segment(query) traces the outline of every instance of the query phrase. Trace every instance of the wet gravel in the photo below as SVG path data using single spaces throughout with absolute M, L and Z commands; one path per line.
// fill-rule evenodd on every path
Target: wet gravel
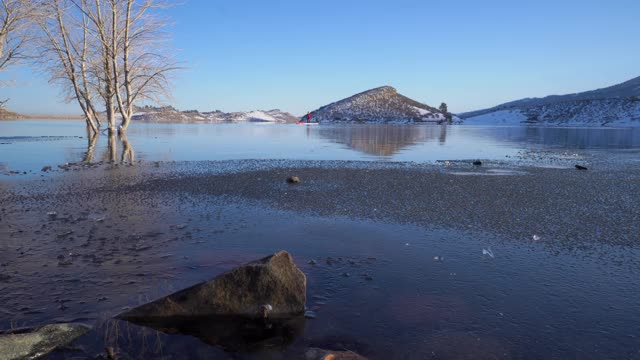
M 1 329 L 53 322 L 80 321 L 102 324 L 123 310 L 203 280 L 228 269 L 280 249 L 292 249 L 297 262 L 310 279 L 307 331 L 299 346 L 348 344 L 371 358 L 434 358 L 459 358 L 481 352 L 483 358 L 542 358 L 546 357 L 615 358 L 640 355 L 631 336 L 640 306 L 633 294 L 640 289 L 637 276 L 640 233 L 640 164 L 633 153 L 579 155 L 551 152 L 522 154 L 521 158 L 500 162 L 484 161 L 481 167 L 464 160 L 426 164 L 381 162 L 289 161 L 145 162 L 130 166 L 69 164 L 34 176 L 0 178 L 0 325 Z M 96 342 L 114 329 L 108 325 L 83 346 L 101 352 L 105 342 Z M 210 355 L 195 343 L 182 339 L 162 351 L 186 351 L 189 347 Z M 588 328 L 595 318 L 604 319 L 600 327 Z M 590 167 L 587 172 L 574 169 L 576 162 Z M 302 182 L 290 185 L 286 179 L 297 175 Z M 540 306 L 532 310 L 525 297 Z M 229 358 L 220 351 L 214 358 Z M 460 350 L 456 344 L 464 344 L 469 350 Z M 531 166 L 540 161 L 544 167 Z
M 399 223 L 408 223 L 431 227 L 443 227 L 459 229 L 479 229 L 500 234 L 515 241 L 531 241 L 534 236 L 555 251 L 569 251 L 604 245 L 636 247 L 640 241 L 640 166 L 598 169 L 579 171 L 572 167 L 566 168 L 506 167 L 502 164 L 476 167 L 465 164 L 455 164 L 450 166 L 406 164 L 344 164 L 328 162 L 311 167 L 303 162 L 292 165 L 234 173 L 217 173 L 217 167 L 229 164 L 205 163 L 197 164 L 198 171 L 193 175 L 183 171 L 180 176 L 164 177 L 144 181 L 118 189 L 127 192 L 160 192 L 238 197 L 281 209 L 324 216 L 344 216 Z M 299 176 L 301 184 L 286 184 L 288 176 Z M 207 174 L 206 168 L 211 168 L 211 174 Z

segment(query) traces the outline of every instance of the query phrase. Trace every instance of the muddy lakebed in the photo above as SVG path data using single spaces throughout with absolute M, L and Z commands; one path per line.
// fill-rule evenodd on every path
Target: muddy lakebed
M 322 145 L 349 155 L 339 161 L 307 158 L 303 148 L 299 159 L 183 159 L 179 155 L 160 160 L 135 131 L 128 138 L 137 154 L 122 161 L 123 140 L 98 139 L 93 149 L 82 134 L 46 141 L 15 140 L 10 146 L 49 148 L 49 153 L 20 164 L 18 157 L 0 157 L 7 171 L 0 178 L 0 330 L 78 321 L 93 326 L 93 330 L 47 358 L 61 359 L 106 357 L 105 347 L 115 348 L 119 358 L 298 359 L 310 347 L 354 351 L 370 359 L 537 359 L 541 358 L 640 359 L 640 251 L 640 166 L 636 135 L 610 130 L 602 136 L 577 129 L 523 130 L 530 135 L 507 141 L 519 129 L 490 131 L 503 143 L 487 156 L 471 156 L 454 134 L 478 131 L 486 137 L 488 130 L 432 127 L 419 128 L 422 138 L 404 130 L 353 127 L 343 131 L 328 126 Z M 231 345 L 219 341 L 218 327 L 204 319 L 180 334 L 160 331 L 113 319 L 118 314 L 280 250 L 288 250 L 307 277 L 307 307 L 310 312 L 285 331 L 274 330 L 275 341 L 252 343 L 251 339 L 231 339 Z M 442 131 L 453 134 L 457 156 L 425 154 L 426 161 L 405 161 L 402 156 L 416 158 L 430 146 L 438 147 Z M 286 127 L 260 131 L 292 133 L 319 140 L 318 129 Z M 295 174 L 302 182 L 293 186 L 284 180 Z M 118 145 L 115 165 L 110 162 L 114 144 Z M 482 167 L 471 165 L 470 159 L 483 159 Z M 575 170 L 576 163 L 589 167 L 588 171 Z M 53 171 L 39 171 L 48 164 Z

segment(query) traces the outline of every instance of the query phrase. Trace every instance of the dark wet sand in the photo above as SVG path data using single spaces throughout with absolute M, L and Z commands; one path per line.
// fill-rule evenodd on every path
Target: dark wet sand
M 0 328 L 77 320 L 100 324 L 97 334 L 83 343 L 86 353 L 99 352 L 110 329 L 108 319 L 127 308 L 201 281 L 232 267 L 280 249 L 290 250 L 309 279 L 309 307 L 318 311 L 318 318 L 307 322 L 305 333 L 291 348 L 320 345 L 355 349 L 374 359 L 468 358 L 475 353 L 475 358 L 640 358 L 636 337 L 640 312 L 638 271 L 640 231 L 640 165 L 597 166 L 586 172 L 571 168 L 549 169 L 488 164 L 480 168 L 459 162 L 450 166 L 383 163 L 241 161 L 237 162 L 145 163 L 132 167 L 108 165 L 29 178 L 0 178 Z M 229 356 L 188 337 L 166 337 L 163 351 L 225 359 Z M 302 184 L 287 185 L 285 179 L 293 174 L 302 178 Z M 496 258 L 482 257 L 482 250 L 491 246 Z M 252 354 L 246 358 L 264 358 L 265 354 Z M 287 352 L 268 358 L 288 358 Z M 311 258 L 320 263 L 314 267 L 307 263 Z

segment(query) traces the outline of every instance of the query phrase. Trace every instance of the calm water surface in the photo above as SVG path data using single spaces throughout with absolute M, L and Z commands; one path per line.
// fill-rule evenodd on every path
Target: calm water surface
M 519 127 L 360 125 L 320 126 L 232 124 L 224 125 L 198 124 L 169 124 L 135 123 L 130 130 L 125 143 L 119 140 L 110 144 L 107 135 L 89 139 L 80 120 L 24 120 L 0 122 L 0 166 L 6 170 L 22 171 L 37 170 L 46 165 L 56 165 L 69 162 L 109 160 L 112 155 L 120 161 L 124 147 L 139 160 L 164 161 L 260 159 L 398 161 L 430 162 L 440 160 L 461 160 L 478 159 L 497 160 L 516 155 L 521 150 L 549 148 L 575 150 L 606 149 L 640 149 L 640 129 Z

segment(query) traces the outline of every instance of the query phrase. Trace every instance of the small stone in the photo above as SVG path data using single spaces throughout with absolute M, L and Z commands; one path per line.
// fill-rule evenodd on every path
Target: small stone
M 316 348 L 310 348 L 305 352 L 304 359 L 307 360 L 368 360 L 357 353 L 350 351 L 338 351 L 328 350 Z
M 45 166 L 40 170 L 43 172 L 47 172 L 52 170 L 52 167 L 50 166 Z
M 477 160 L 473 162 L 473 165 L 476 166 L 482 166 L 482 161 Z
M 287 178 L 287 183 L 292 184 L 299 184 L 301 181 L 299 177 L 295 176 L 290 176 L 292 177 Z
M 588 170 L 588 168 L 584 166 L 580 165 L 575 165 L 575 168 L 578 170 Z

